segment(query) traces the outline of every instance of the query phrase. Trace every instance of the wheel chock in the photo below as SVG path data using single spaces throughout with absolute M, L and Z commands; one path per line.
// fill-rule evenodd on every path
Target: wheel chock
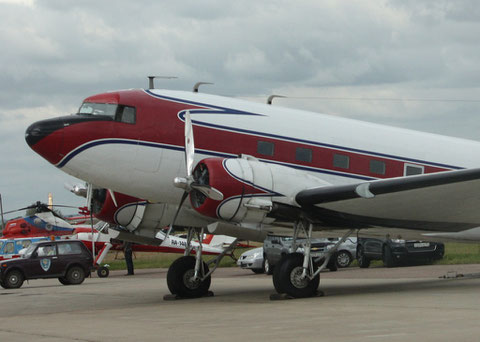
M 275 293 L 270 295 L 270 300 L 274 301 L 277 300 L 284 300 L 295 299 L 299 299 L 295 297 L 293 297 L 285 293 Z M 325 296 L 325 293 L 322 291 L 318 290 L 315 295 L 311 296 L 314 297 L 321 297 Z
M 163 299 L 166 301 L 178 300 L 187 299 L 191 299 L 209 297 L 213 297 L 214 295 L 215 294 L 211 291 L 208 291 L 205 295 L 198 297 L 183 297 L 176 294 L 170 294 L 164 295 Z

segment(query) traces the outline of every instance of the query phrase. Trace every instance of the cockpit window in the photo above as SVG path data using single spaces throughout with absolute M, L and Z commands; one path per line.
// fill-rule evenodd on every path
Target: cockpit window
M 115 119 L 115 121 L 117 121 L 131 124 L 135 124 L 136 120 L 136 116 L 135 109 L 136 108 L 127 106 L 119 105 L 117 111 Z
M 118 105 L 116 104 L 96 103 L 92 103 L 86 102 L 84 103 L 83 103 L 79 110 L 79 114 L 103 115 L 110 116 L 114 119 L 117 109 Z
M 136 111 L 135 107 L 128 106 L 115 104 L 99 103 L 84 102 L 81 106 L 79 110 L 79 114 L 96 115 L 102 115 L 111 117 L 115 121 L 131 124 L 135 124 L 136 120 Z

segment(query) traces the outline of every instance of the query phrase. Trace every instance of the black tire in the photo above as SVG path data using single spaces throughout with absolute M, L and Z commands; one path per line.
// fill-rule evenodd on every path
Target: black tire
M 307 278 L 303 279 L 299 278 L 303 271 L 303 264 L 304 256 L 300 253 L 293 253 L 284 256 L 276 266 L 273 275 L 273 282 L 276 290 L 280 293 L 285 293 L 290 296 L 296 298 L 312 297 L 316 294 L 320 279 L 319 274 L 312 280 Z
M 273 265 L 271 265 L 265 255 L 264 260 L 264 273 L 268 275 L 272 275 L 274 271 L 274 269 Z
M 82 284 L 85 278 L 85 272 L 82 267 L 77 266 L 73 266 L 68 269 L 68 270 L 65 277 L 66 281 L 72 285 L 77 285 Z
M 3 287 L 8 289 L 19 288 L 22 286 L 25 279 L 24 275 L 18 270 L 12 270 L 10 271 L 9 271 L 4 279 L 3 283 Z
M 391 248 L 387 245 L 385 245 L 383 249 L 382 258 L 383 262 L 385 267 L 390 267 L 388 268 L 395 267 L 397 264 L 392 253 Z
M 368 268 L 370 265 L 370 259 L 368 259 L 365 255 L 363 246 L 359 245 L 357 249 L 357 258 L 358 264 L 360 268 Z
M 195 269 L 195 257 L 191 256 L 183 256 L 174 261 L 168 269 L 167 278 L 167 284 L 171 293 L 185 298 L 198 298 L 207 295 L 211 282 L 211 276 L 209 276 L 203 281 L 192 281 L 191 278 L 193 277 Z M 206 273 L 209 271 L 207 264 L 203 261 L 203 266 Z
M 59 277 L 58 279 L 61 284 L 66 285 L 71 285 L 65 277 Z
M 328 265 L 327 263 L 327 268 L 332 272 L 334 272 L 338 270 L 337 264 L 336 262 L 337 256 L 335 252 L 334 256 L 333 254 L 330 259 Z
M 6 285 L 2 282 L 0 280 L 0 285 L 2 288 L 7 289 Z
M 344 268 L 349 267 L 353 259 L 351 254 L 349 252 L 345 250 L 342 250 L 338 252 L 336 258 L 336 263 L 337 267 L 342 268 Z
M 264 272 L 263 268 L 259 269 L 251 269 L 253 273 L 254 272 L 256 274 L 263 274 Z
M 103 266 L 99 268 L 98 267 L 97 273 L 98 277 L 103 278 L 105 278 L 109 276 L 109 268 L 104 266 Z

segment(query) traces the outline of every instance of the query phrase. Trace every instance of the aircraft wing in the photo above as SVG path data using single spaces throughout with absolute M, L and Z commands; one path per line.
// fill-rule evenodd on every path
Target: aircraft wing
M 467 169 L 461 170 L 365 182 L 349 185 L 320 187 L 304 190 L 297 194 L 296 201 L 309 214 L 316 220 L 333 227 L 349 227 L 353 228 L 372 227 L 390 227 L 440 231 L 458 231 L 480 226 L 480 169 Z

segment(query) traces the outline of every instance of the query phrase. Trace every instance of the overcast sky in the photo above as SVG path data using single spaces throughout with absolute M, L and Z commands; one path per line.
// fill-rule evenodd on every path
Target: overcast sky
M 81 183 L 58 170 L 33 152 L 25 143 L 24 133 L 29 124 L 40 119 L 74 113 L 86 96 L 110 90 L 147 87 L 147 75 L 174 75 L 179 79 L 156 81 L 157 88 L 190 90 L 196 81 L 214 82 L 214 86 L 204 86 L 200 91 L 261 101 L 274 92 L 292 98 L 275 100 L 274 105 L 292 107 L 465 138 L 480 140 L 480 2 L 473 0 L 440 1 L 402 0 L 317 1 L 233 1 L 219 0 L 183 1 L 13 0 L 0 0 L 0 140 L 2 156 L 0 160 L 0 190 L 5 211 L 25 206 L 38 200 L 46 201 L 49 192 L 53 193 L 55 203 L 83 205 L 84 201 L 64 190 L 63 183 Z

